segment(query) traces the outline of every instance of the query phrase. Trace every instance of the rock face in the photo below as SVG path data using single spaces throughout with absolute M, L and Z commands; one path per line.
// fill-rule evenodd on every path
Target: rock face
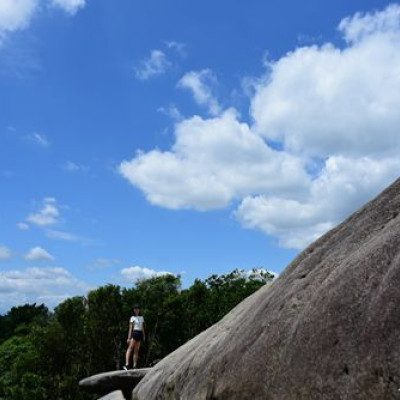
M 295 259 L 271 286 L 263 288 L 240 304 L 222 320 L 190 341 L 157 364 L 134 389 L 132 399 L 137 400 L 163 399 L 168 400 L 312 400 L 369 400 L 400 399 L 400 179 L 378 197 L 310 246 Z
M 120 390 L 116 390 L 118 391 L 113 391 L 113 392 L 105 396 L 100 398 L 99 400 L 126 400 L 125 396 L 123 394 Z
M 127 399 L 129 399 L 133 389 L 151 368 L 145 368 L 143 369 L 137 369 L 125 371 L 114 371 L 101 373 L 84 379 L 79 382 L 80 387 L 87 392 L 102 395 L 106 395 L 114 391 L 120 391 L 121 395 L 123 394 Z M 111 398 L 117 399 L 118 393 L 114 393 Z

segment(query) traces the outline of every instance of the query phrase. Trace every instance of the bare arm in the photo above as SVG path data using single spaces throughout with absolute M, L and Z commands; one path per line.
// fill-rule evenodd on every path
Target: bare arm
M 144 342 L 146 337 L 145 332 L 145 322 L 143 322 L 142 330 L 143 332 L 143 340 Z
M 130 341 L 132 332 L 133 324 L 131 321 L 129 324 L 129 328 L 127 342 L 129 342 Z

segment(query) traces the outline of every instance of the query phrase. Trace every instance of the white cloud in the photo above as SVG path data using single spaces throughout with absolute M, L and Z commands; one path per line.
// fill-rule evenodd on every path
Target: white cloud
M 6 33 L 24 29 L 28 26 L 34 14 L 37 9 L 39 4 L 38 0 L 0 0 L 0 44 Z
M 48 1 L 52 6 L 60 8 L 69 14 L 73 15 L 81 8 L 85 7 L 85 0 L 6 0 L 0 0 L 0 46 L 9 33 L 28 28 L 34 16 L 40 11 L 44 4 Z
M 57 223 L 60 215 L 57 205 L 56 199 L 52 198 L 45 198 L 43 201 L 43 207 L 38 213 L 30 214 L 27 219 L 30 222 L 39 226 L 49 226 L 53 225 Z
M 384 33 L 398 33 L 400 26 L 400 6 L 397 4 L 390 4 L 383 12 L 363 13 L 357 13 L 353 16 L 344 18 L 339 25 L 339 29 L 343 34 L 348 43 L 354 43 L 359 42 L 370 36 L 375 36 L 377 32 Z
M 26 135 L 26 139 L 32 143 L 33 143 L 38 146 L 43 148 L 47 148 L 50 147 L 50 143 L 48 139 L 45 136 L 38 133 L 33 133 L 27 136 Z
M 73 242 L 79 241 L 80 239 L 78 236 L 68 232 L 60 231 L 52 229 L 47 229 L 45 232 L 46 236 L 51 239 L 64 241 Z
M 200 105 L 207 107 L 210 114 L 215 116 L 221 113 L 221 108 L 217 100 L 212 91 L 212 87 L 216 85 L 217 81 L 216 77 L 212 71 L 208 69 L 205 69 L 200 71 L 192 71 L 187 73 L 182 77 L 178 83 L 178 87 L 182 88 L 187 89 L 192 92 L 193 95 L 196 102 Z
M 155 276 L 172 275 L 174 275 L 170 272 L 166 271 L 155 271 L 155 270 L 144 267 L 137 266 L 133 266 L 131 267 L 122 269 L 121 274 L 126 281 L 130 283 L 136 283 L 138 280 L 145 279 Z
M 0 260 L 7 260 L 11 258 L 12 254 L 10 249 L 3 245 L 0 245 Z
M 282 193 L 300 192 L 309 180 L 300 161 L 296 158 L 273 150 L 267 146 L 261 138 L 252 132 L 247 125 L 239 122 L 234 110 L 229 110 L 217 118 L 205 120 L 197 116 L 176 124 L 175 134 L 176 140 L 171 152 L 164 152 L 154 150 L 148 153 L 140 153 L 130 161 L 124 161 L 119 168 L 120 173 L 134 185 L 141 189 L 151 203 L 172 209 L 189 208 L 200 210 L 216 209 L 228 206 L 234 199 L 261 192 Z
M 184 56 L 186 53 L 185 48 L 186 50 L 186 44 L 181 42 L 173 41 L 166 41 L 165 43 L 168 49 L 170 49 L 176 51 L 179 55 Z
M 326 43 L 321 47 L 314 46 L 299 48 L 274 63 L 270 63 L 270 72 L 264 83 L 259 85 L 257 92 L 252 102 L 252 112 L 257 132 L 270 139 L 282 142 L 285 150 L 312 156 L 325 157 L 337 154 L 363 156 L 398 152 L 400 148 L 400 112 L 400 24 L 399 20 L 400 6 L 394 5 L 378 13 L 361 15 L 343 20 L 340 25 L 340 30 L 350 42 L 343 50 Z
M 71 15 L 72 15 L 76 14 L 79 10 L 80 9 L 84 7 L 86 2 L 85 0 L 51 0 L 51 4 L 56 7 L 60 8 Z
M 21 222 L 17 223 L 17 225 L 18 229 L 23 230 L 29 230 L 30 228 L 31 227 L 27 224 L 22 222 Z
M 74 277 L 72 274 L 63 268 L 42 268 L 34 267 L 21 270 L 13 270 L 0 272 L 0 312 L 4 312 L 13 306 L 20 305 L 27 303 L 44 303 L 50 307 L 54 307 L 59 303 L 69 297 L 76 295 L 82 295 L 91 289 L 88 285 Z
M 383 160 L 376 160 L 366 157 L 358 159 L 346 158 L 342 156 L 334 156 L 329 159 L 321 173 L 311 184 L 308 197 L 301 200 L 292 198 L 259 196 L 248 197 L 243 200 L 236 212 L 236 216 L 244 227 L 261 230 L 268 234 L 278 237 L 280 244 L 285 247 L 301 249 L 309 244 L 361 206 L 366 201 L 374 197 L 396 178 L 400 172 L 400 159 L 395 158 Z
M 253 269 L 245 271 L 244 272 L 244 276 L 248 279 L 250 278 L 258 280 L 265 280 L 264 274 L 272 274 L 273 276 L 273 280 L 277 279 L 279 276 L 279 274 L 273 271 L 265 269 L 266 268 L 253 268 Z
M 205 84 L 203 78 L 213 76 L 208 72 L 189 72 L 178 84 L 192 91 L 198 103 L 208 107 L 214 118 L 205 119 L 195 116 L 175 124 L 175 142 L 169 151 L 152 150 L 146 153 L 140 152 L 131 160 L 122 162 L 118 170 L 133 185 L 141 189 L 152 204 L 175 209 L 193 208 L 199 210 L 208 210 L 229 206 L 234 199 L 240 203 L 234 215 L 245 228 L 258 229 L 277 238 L 281 246 L 301 248 L 335 225 L 377 194 L 400 175 L 400 134 L 400 5 L 391 5 L 382 11 L 357 15 L 344 19 L 338 26 L 344 40 L 342 49 L 328 43 L 321 46 L 309 46 L 298 48 L 275 61 L 267 63 L 269 70 L 265 77 L 252 79 L 255 92 L 251 94 L 251 113 L 253 125 L 242 123 L 233 108 L 222 112 L 211 90 L 212 80 Z
M 138 79 L 143 80 L 147 80 L 158 75 L 164 74 L 171 64 L 168 60 L 164 52 L 156 49 L 157 50 L 152 50 L 149 58 L 142 61 L 139 66 L 135 70 L 135 74 Z
M 38 246 L 37 247 L 31 248 L 27 254 L 25 255 L 25 259 L 28 261 L 52 261 L 55 259 L 54 258 L 49 252 L 42 248 Z
M 78 235 L 73 233 L 52 229 L 45 229 L 44 232 L 46 237 L 50 239 L 55 240 L 69 242 L 73 242 L 78 243 L 85 246 L 92 245 L 96 243 L 95 239 Z
M 67 161 L 62 167 L 65 171 L 72 172 L 84 172 L 84 173 L 89 171 L 89 167 L 85 165 L 78 164 L 71 161 Z
M 170 105 L 167 107 L 159 107 L 157 111 L 166 115 L 175 121 L 182 121 L 184 118 L 180 111 L 179 110 L 175 105 Z

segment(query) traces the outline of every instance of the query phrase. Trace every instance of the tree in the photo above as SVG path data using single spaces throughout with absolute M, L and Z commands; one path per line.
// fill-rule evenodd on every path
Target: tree
M 89 357 L 88 342 L 86 333 L 88 313 L 87 310 L 87 300 L 83 297 L 74 297 L 66 300 L 57 307 L 55 308 L 54 317 L 60 326 L 63 333 L 63 346 L 65 349 L 65 359 L 64 364 L 67 365 L 70 371 L 75 370 L 78 375 L 81 375 L 80 371 L 84 371 L 83 375 L 88 372 L 85 367 L 87 367 Z
M 37 369 L 38 353 L 30 337 L 26 336 L 16 335 L 3 342 L 0 346 L 0 398 L 6 400 L 23 400 L 30 398 L 41 400 L 46 400 L 46 390 L 42 379 L 37 373 Z
M 12 336 L 16 333 L 20 334 L 24 334 L 28 333 L 31 325 L 34 324 L 44 326 L 48 322 L 50 315 L 48 308 L 43 304 L 37 306 L 35 302 L 34 304 L 26 304 L 22 306 L 14 307 L 4 316 L 1 317 L 0 322 L 0 343 Z
M 89 370 L 93 372 L 105 371 L 112 369 L 120 369 L 121 364 L 123 344 L 122 341 L 122 331 L 125 325 L 122 310 L 123 309 L 121 292 L 119 286 L 109 284 L 89 292 L 88 297 L 87 330 L 86 330 L 88 338 L 90 359 L 89 362 Z

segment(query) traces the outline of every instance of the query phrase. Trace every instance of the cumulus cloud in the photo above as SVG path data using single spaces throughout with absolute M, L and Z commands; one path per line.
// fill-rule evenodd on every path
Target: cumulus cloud
M 4 245 L 0 245 L 0 260 L 7 260 L 11 258 L 12 254 L 11 255 L 11 250 L 5 246 Z
M 20 30 L 28 28 L 33 18 L 41 8 L 45 2 L 38 0 L 0 0 L 0 46 L 8 34 Z M 85 0 L 48 0 L 49 4 L 55 7 L 59 7 L 69 14 L 73 15 L 81 8 L 85 6 Z
M 145 279 L 156 276 L 170 275 L 174 275 L 170 272 L 166 271 L 155 271 L 155 270 L 144 267 L 137 266 L 133 266 L 131 267 L 122 269 L 121 274 L 125 280 L 126 281 L 130 283 L 134 283 L 138 281 L 138 280 Z
M 135 69 L 135 73 L 136 77 L 140 80 L 147 80 L 156 76 L 164 74 L 170 66 L 172 64 L 168 61 L 167 57 L 163 51 L 156 49 L 157 50 L 152 50 L 150 56 L 146 59 L 141 62 L 139 66 Z
M 342 20 L 337 27 L 344 40 L 341 48 L 328 43 L 297 48 L 275 61 L 268 61 L 266 76 L 251 80 L 255 90 L 251 95 L 250 113 L 252 125 L 242 122 L 234 109 L 221 110 L 213 95 L 209 85 L 204 85 L 204 77 L 213 75 L 208 72 L 202 74 L 191 72 L 185 75 L 178 85 L 192 91 L 198 104 L 208 107 L 213 117 L 206 119 L 195 116 L 175 124 L 175 142 L 169 151 L 153 150 L 145 153 L 139 152 L 131 160 L 120 163 L 119 171 L 133 185 L 141 189 L 152 204 L 175 209 L 192 208 L 200 211 L 226 207 L 236 200 L 239 205 L 233 214 L 245 228 L 258 229 L 277 238 L 281 246 L 300 249 L 338 223 L 378 193 L 400 175 L 399 155 L 400 147 L 400 5 L 392 5 L 383 10 L 370 13 L 358 13 Z
M 375 36 L 377 32 L 384 33 L 397 33 L 400 28 L 400 6 L 397 4 L 391 4 L 383 12 L 363 13 L 358 12 L 353 16 L 347 17 L 342 20 L 339 25 L 339 29 L 344 35 L 347 42 L 352 43 L 360 42 L 367 37 L 371 36 Z
M 275 197 L 262 195 L 247 197 L 243 200 L 235 214 L 244 227 L 248 228 L 259 229 L 268 234 L 278 237 L 281 246 L 292 248 L 303 248 L 309 244 L 361 206 L 365 201 L 373 198 L 398 176 L 400 171 L 400 160 L 396 158 L 378 160 L 365 157 L 358 159 L 336 156 L 328 159 L 325 166 L 320 174 L 311 184 L 307 198 L 301 200 L 294 198 Z
M 197 116 L 177 124 L 175 132 L 176 141 L 172 151 L 166 152 L 155 150 L 148 153 L 140 153 L 131 160 L 122 162 L 119 168 L 121 174 L 145 193 L 148 200 L 153 204 L 173 209 L 190 208 L 204 211 L 228 206 L 234 199 L 261 192 L 282 193 L 291 193 L 302 191 L 309 180 L 299 159 L 269 148 L 262 139 L 251 131 L 247 125 L 238 121 L 234 110 L 228 110 L 219 117 L 205 120 Z
M 49 252 L 42 248 L 38 246 L 37 247 L 31 248 L 27 254 L 25 255 L 25 259 L 28 261 L 52 261 L 55 259 L 54 258 Z
M 91 289 L 88 285 L 74 277 L 70 272 L 63 268 L 42 268 L 34 267 L 21 270 L 12 270 L 0 272 L 0 312 L 4 312 L 13 306 L 29 303 L 44 303 L 50 307 L 54 307 L 59 303 L 69 297 L 76 295 L 84 295 L 87 291 Z
M 80 9 L 84 7 L 86 2 L 85 0 L 51 0 L 51 4 L 56 7 L 60 8 L 71 15 L 75 15 L 79 10 Z
M 338 154 L 360 156 L 392 153 L 400 149 L 400 137 L 398 133 L 400 125 L 400 37 L 400 6 L 394 4 L 383 11 L 371 14 L 358 14 L 351 18 L 347 18 L 340 23 L 340 30 L 350 43 L 342 49 L 326 44 L 320 47 L 314 46 L 300 48 L 286 55 L 274 63 L 270 63 L 270 71 L 266 80 L 259 86 L 256 94 L 252 101 L 251 111 L 255 122 L 255 129 L 266 138 L 282 142 L 287 151 L 322 157 Z
M 12 32 L 26 28 L 29 24 L 34 14 L 38 7 L 38 0 L 0 0 L 0 44 L 2 37 L 3 39 L 6 33 Z
M 30 222 L 41 227 L 45 226 L 49 226 L 53 225 L 57 223 L 59 219 L 60 213 L 58 209 L 56 199 L 52 198 L 45 198 L 43 201 L 43 205 L 41 210 L 39 212 L 29 215 L 27 219 Z
M 215 116 L 221 113 L 221 108 L 216 98 L 213 93 L 212 88 L 217 82 L 217 79 L 215 75 L 210 69 L 205 69 L 200 71 L 192 71 L 187 73 L 182 77 L 178 83 L 178 87 L 191 91 L 193 95 L 196 102 L 200 105 L 207 107 L 210 114 Z

